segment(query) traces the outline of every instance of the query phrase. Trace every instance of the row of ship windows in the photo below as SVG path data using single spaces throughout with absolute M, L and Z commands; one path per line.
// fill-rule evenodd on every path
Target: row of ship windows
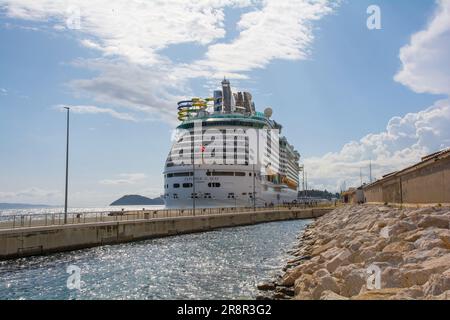
M 249 143 L 250 139 L 248 135 L 222 134 L 209 133 L 207 134 L 191 136 L 193 135 L 183 136 L 177 140 L 177 144 L 188 143 L 199 143 L 217 141 L 235 142 L 244 143 Z M 280 148 L 286 151 L 284 148 L 279 146 L 277 136 L 270 137 L 266 137 L 266 145 L 270 146 L 273 144 Z
M 246 174 L 245 172 L 229 172 L 215 171 L 211 172 L 210 171 L 206 172 L 207 177 L 208 176 L 239 176 L 243 177 L 247 175 Z M 166 178 L 179 177 L 186 177 L 193 176 L 193 172 L 181 172 L 177 173 L 170 173 L 166 175 Z M 249 172 L 248 175 L 251 176 L 252 176 L 252 172 Z
M 193 184 L 191 183 L 182 183 L 184 184 L 175 183 L 174 185 L 173 183 L 173 188 L 177 189 L 181 187 L 182 186 L 184 188 L 192 188 L 193 186 Z M 213 188 L 220 188 L 222 184 L 213 182 L 214 183 L 208 183 L 208 187 Z M 167 185 L 166 183 L 166 189 L 170 188 L 169 187 L 168 183 Z
M 215 165 L 222 165 L 220 166 L 229 165 L 240 165 L 249 166 L 249 162 L 247 161 L 246 161 L 243 163 L 238 162 L 235 158 L 236 161 L 233 163 L 226 163 L 222 162 L 216 163 L 218 162 L 214 161 L 210 164 Z M 168 167 L 181 166 L 179 165 L 183 166 L 192 165 L 192 161 L 185 161 L 187 162 L 182 161 L 181 163 L 176 164 L 172 162 L 168 162 L 166 163 L 166 167 Z
M 219 132 L 222 134 L 229 135 L 233 135 L 233 133 L 240 135 L 248 133 L 246 129 L 238 129 L 228 128 L 226 129 L 214 129 L 213 128 L 214 132 Z M 190 137 L 195 136 L 195 137 L 202 136 L 200 135 L 200 131 L 201 130 L 197 129 L 194 131 L 190 131 L 183 134 L 183 137 L 192 136 Z M 201 131 L 202 135 L 213 135 L 210 130 L 203 130 Z
M 202 196 L 197 193 L 191 193 L 190 197 L 191 199 L 195 198 L 197 199 L 202 198 L 200 197 Z M 203 196 L 203 198 L 208 199 L 212 199 L 211 193 L 204 193 Z M 234 193 L 228 193 L 227 199 L 235 199 L 236 197 Z M 171 196 L 175 199 L 179 199 L 179 197 L 177 193 L 175 193 Z M 253 198 L 252 193 L 248 193 L 248 196 L 250 199 Z M 170 196 L 171 195 L 167 194 L 166 193 L 165 198 L 169 198 Z M 247 193 L 242 193 L 243 196 L 247 196 Z
M 215 126 L 213 127 L 220 126 L 235 126 L 253 128 L 261 128 L 266 124 L 262 122 L 255 122 L 241 121 L 237 120 L 235 121 L 218 121 L 208 122 L 206 121 L 202 123 L 202 127 Z M 194 127 L 194 123 L 192 122 L 186 124 L 181 127 L 183 128 L 188 129 Z
M 217 152 L 211 152 L 213 153 L 202 155 L 195 155 L 195 159 L 200 160 L 198 159 L 213 160 L 218 160 L 222 159 L 227 161 L 232 160 L 248 161 L 250 156 L 248 152 L 247 153 L 231 152 L 227 153 Z M 175 160 L 175 161 L 182 162 L 180 161 L 192 162 L 193 157 L 194 158 L 192 154 L 183 154 L 179 153 L 181 154 L 172 154 L 172 156 L 168 157 L 167 162 L 171 162 Z
M 223 146 L 230 146 L 249 147 L 250 144 L 248 140 L 241 139 L 237 139 L 231 140 L 230 139 L 218 140 L 214 139 L 208 140 L 203 139 L 205 140 L 198 140 L 194 141 L 190 140 L 185 140 L 177 142 L 174 146 L 175 147 L 179 147 L 184 146 L 182 147 L 191 146 L 192 149 L 196 144 L 202 145 L 206 144 L 207 145 L 213 143 L 212 146 L 216 146 L 215 147 L 219 146 L 222 141 Z

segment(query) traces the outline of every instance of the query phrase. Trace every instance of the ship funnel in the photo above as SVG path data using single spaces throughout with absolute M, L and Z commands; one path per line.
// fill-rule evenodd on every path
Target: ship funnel
M 228 80 L 224 78 L 224 79 L 222 82 L 223 102 L 223 111 L 226 113 L 231 113 L 232 101 L 232 95 L 231 90 L 230 83 Z
M 214 111 L 217 112 L 221 112 L 222 110 L 222 96 L 223 98 L 222 91 L 220 90 L 215 90 L 214 93 Z
M 250 114 L 254 113 L 254 106 L 252 100 L 252 95 L 248 92 L 243 92 L 243 105 L 245 109 L 245 112 Z
M 254 106 L 252 100 L 252 95 L 248 92 L 238 92 L 233 94 L 235 102 L 235 111 L 238 112 L 248 114 L 254 114 Z

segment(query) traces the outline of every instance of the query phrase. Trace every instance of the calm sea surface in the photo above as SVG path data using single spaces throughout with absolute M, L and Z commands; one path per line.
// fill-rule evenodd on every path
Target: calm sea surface
M 203 233 L 177 236 L 132 243 L 88 249 L 65 253 L 0 262 L 0 299 L 232 299 L 255 298 L 258 292 L 256 288 L 257 283 L 277 275 L 289 257 L 286 252 L 294 245 L 296 237 L 311 221 L 307 220 L 298 220 L 261 224 L 257 225 L 224 229 Z M 72 265 L 80 268 L 81 289 L 67 289 L 67 282 L 69 275 L 66 271 Z

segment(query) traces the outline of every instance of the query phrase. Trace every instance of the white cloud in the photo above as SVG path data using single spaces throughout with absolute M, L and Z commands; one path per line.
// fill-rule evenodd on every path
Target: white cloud
M 428 109 L 415 113 L 410 113 L 402 117 L 395 117 L 390 120 L 385 131 L 377 134 L 368 134 L 358 141 L 352 141 L 346 144 L 339 152 L 329 153 L 321 157 L 314 157 L 306 158 L 304 162 L 308 173 L 308 177 L 316 188 L 326 188 L 330 190 L 339 190 L 344 182 L 348 186 L 358 186 L 360 182 L 360 167 L 362 170 L 364 183 L 369 181 L 369 164 L 372 163 L 372 178 L 380 178 L 381 176 L 420 161 L 421 157 L 436 151 L 450 146 L 450 100 L 441 100 Z
M 151 1 L 133 0 L 129 1 L 115 0 L 99 0 L 95 1 L 83 0 L 54 1 L 50 0 L 15 0 L 11 1 L 1 0 L 0 4 L 4 4 L 6 12 L 10 17 L 34 21 L 56 21 L 55 25 L 59 30 L 63 24 L 67 28 L 67 20 L 76 18 L 75 13 L 80 12 L 80 32 L 87 37 L 93 37 L 88 42 L 84 41 L 83 44 L 92 44 L 104 54 L 108 56 L 123 56 L 133 63 L 152 64 L 159 62 L 158 51 L 172 44 L 195 42 L 202 44 L 207 44 L 214 40 L 224 36 L 222 1 Z M 228 5 L 241 5 L 249 1 L 230 1 Z
M 4 88 L 0 88 L 0 95 L 4 96 L 8 95 L 8 91 Z
M 119 175 L 119 178 L 115 179 L 107 179 L 99 181 L 100 184 L 110 186 L 131 185 L 137 184 L 143 182 L 147 177 L 147 175 L 142 173 L 125 173 Z
M 395 76 L 395 80 L 407 86 L 413 90 L 419 93 L 450 94 L 450 1 L 446 0 L 439 0 L 436 13 L 426 29 L 413 35 L 409 44 L 400 49 L 400 57 L 402 64 L 402 70 Z
M 198 65 L 208 66 L 217 72 L 243 72 L 258 68 L 263 68 L 274 59 L 297 60 L 307 58 L 310 50 L 311 44 L 314 39 L 311 22 L 318 20 L 327 14 L 331 13 L 333 9 L 328 0 L 309 1 L 305 0 L 295 1 L 264 1 L 263 7 L 242 15 L 238 24 L 240 35 L 230 43 L 219 43 L 209 46 L 206 56 L 206 60 L 198 62 Z
M 35 187 L 32 187 L 27 189 L 16 191 L 0 191 L 0 201 L 11 202 L 33 202 L 40 201 L 44 202 L 48 201 L 52 202 L 57 199 L 61 196 L 61 192 L 54 190 L 48 190 Z
M 58 110 L 65 111 L 64 109 L 65 107 L 69 107 L 71 112 L 79 114 L 107 114 L 115 118 L 122 120 L 133 121 L 137 121 L 137 119 L 131 115 L 127 113 L 121 113 L 109 108 L 102 108 L 95 106 L 85 106 L 79 105 L 81 106 L 67 105 L 59 105 L 55 107 Z
M 141 112 L 146 114 L 148 119 L 162 120 L 170 123 L 175 121 L 176 102 L 182 99 L 181 92 L 183 89 L 185 93 L 189 91 L 185 86 L 183 78 L 173 79 L 170 75 L 170 71 L 161 65 L 157 68 L 153 67 L 146 67 L 128 63 L 122 60 L 117 60 L 113 61 L 101 59 L 102 60 L 78 60 L 75 64 L 81 67 L 88 68 L 99 73 L 96 77 L 89 79 L 82 79 L 74 80 L 69 84 L 76 92 L 83 93 L 93 97 L 95 101 L 101 104 L 106 104 L 128 109 L 132 113 Z
M 53 1 L 49 0 L 0 0 L 0 4 L 7 16 L 49 25 L 54 32 L 69 32 L 79 38 L 80 44 L 101 54 L 101 58 L 77 61 L 76 65 L 89 68 L 98 73 L 94 78 L 74 80 L 71 84 L 76 93 L 84 93 L 96 100 L 112 106 L 147 112 L 152 118 L 175 123 L 176 103 L 178 99 L 190 95 L 189 80 L 195 78 L 208 80 L 221 78 L 225 75 L 230 78 L 239 79 L 247 78 L 246 72 L 256 68 L 262 68 L 275 59 L 295 60 L 307 58 L 313 38 L 312 22 L 331 12 L 330 0 L 294 0 L 290 1 L 268 0 L 212 0 L 196 1 L 174 0 L 169 1 L 115 0 L 99 0 L 94 2 L 86 0 Z M 190 64 L 173 62 L 163 55 L 163 49 L 182 43 L 195 43 L 205 47 L 205 56 Z M 253 11 L 242 15 L 238 23 L 239 35 L 229 42 L 225 42 L 225 7 L 246 7 Z M 81 30 L 69 30 L 66 23 L 77 11 L 70 8 L 79 8 Z
M 100 51 L 106 56 L 115 56 L 126 57 L 130 62 L 148 65 L 159 63 L 160 59 L 158 51 L 173 44 L 188 43 L 198 43 L 202 45 L 206 45 L 225 36 L 223 7 L 244 7 L 251 4 L 252 0 L 232 0 L 228 1 L 218 0 L 191 1 L 179 0 L 163 1 L 123 0 L 70 0 L 64 1 L 42 0 L 38 1 L 30 0 L 0 0 L 0 4 L 4 6 L 7 15 L 14 18 L 35 21 L 52 21 L 55 30 L 67 30 L 70 25 L 67 22 L 77 18 L 79 12 L 80 26 L 79 32 L 86 38 L 81 40 L 82 44 Z
M 369 178 L 369 165 L 372 160 L 373 177 L 379 178 L 383 175 L 400 169 L 419 161 L 421 157 L 435 151 L 450 147 L 450 99 L 445 99 L 437 102 L 432 106 L 420 112 L 407 114 L 402 117 L 394 117 L 388 123 L 386 130 L 380 133 L 367 135 L 358 141 L 349 142 L 338 152 L 326 154 L 322 157 L 305 158 L 305 163 L 311 179 L 315 187 L 338 191 L 345 181 L 346 186 L 358 186 L 360 182 L 360 169 L 362 167 L 363 181 L 367 182 Z M 395 80 L 419 93 L 450 94 L 450 0 L 438 0 L 437 9 L 426 29 L 415 34 L 411 38 L 410 44 L 400 49 L 400 59 L 402 63 L 402 70 L 395 76 Z

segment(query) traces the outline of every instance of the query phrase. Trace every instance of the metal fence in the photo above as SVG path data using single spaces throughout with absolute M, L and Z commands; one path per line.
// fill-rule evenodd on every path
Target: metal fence
M 221 214 L 257 212 L 268 212 L 288 210 L 295 210 L 316 207 L 329 207 L 329 204 L 315 204 L 282 205 L 269 207 L 238 207 L 216 208 L 180 209 L 147 210 L 135 211 L 110 211 L 96 212 L 68 213 L 67 218 L 67 224 L 83 224 L 105 222 L 112 222 L 145 220 L 163 218 L 186 217 Z M 10 215 L 0 216 L 0 229 L 9 229 L 33 227 L 64 225 L 64 213 L 53 213 L 51 214 L 38 214 Z

